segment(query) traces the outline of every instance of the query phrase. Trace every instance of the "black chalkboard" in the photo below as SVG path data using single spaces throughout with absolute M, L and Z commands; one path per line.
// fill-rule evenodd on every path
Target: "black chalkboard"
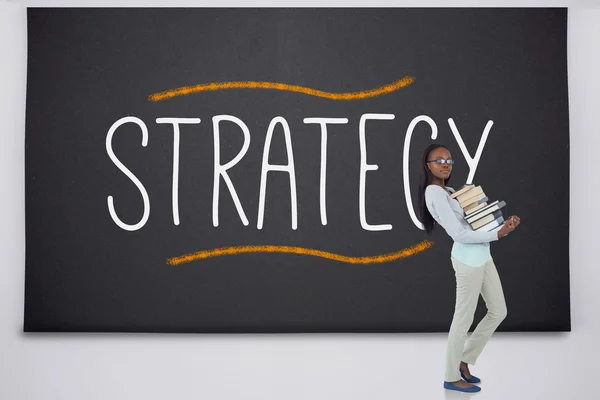
M 494 199 L 506 201 L 505 215 L 519 214 L 522 226 L 508 238 L 492 244 L 492 253 L 503 283 L 509 313 L 499 331 L 570 331 L 569 276 L 569 136 L 566 48 L 567 9 L 29 9 L 26 135 L 26 254 L 25 331 L 221 332 L 447 332 L 453 314 L 455 282 L 450 259 L 451 240 L 441 228 L 428 238 L 410 215 L 410 202 L 416 204 L 420 153 L 432 142 L 444 143 L 457 161 L 449 185 L 457 188 L 467 181 L 470 169 L 450 125 L 454 124 L 470 156 L 474 157 L 486 125 L 493 121 L 473 178 Z M 306 118 L 338 118 L 327 126 L 326 159 L 323 164 L 321 125 Z M 176 144 L 173 124 L 167 118 L 183 118 Z M 244 216 L 237 208 L 225 177 L 230 179 Z M 486 311 L 480 303 L 475 321 Z M 438 129 L 435 141 L 428 121 Z M 397 253 L 382 262 L 376 256 Z M 215 175 L 219 192 L 215 201 Z

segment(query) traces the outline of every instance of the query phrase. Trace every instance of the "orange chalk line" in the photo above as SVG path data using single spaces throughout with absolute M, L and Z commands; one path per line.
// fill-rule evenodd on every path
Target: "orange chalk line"
M 363 91 L 339 93 L 333 93 L 301 86 L 273 82 L 247 81 L 214 82 L 190 86 L 186 86 L 155 93 L 148 96 L 149 101 L 155 102 L 199 92 L 216 91 L 227 89 L 270 89 L 297 92 L 333 100 L 354 100 L 370 98 L 390 93 L 413 83 L 416 78 L 409 76 L 405 76 L 404 78 L 389 84 L 373 89 Z
M 197 260 L 215 257 L 248 253 L 289 253 L 319 257 L 352 264 L 369 264 L 384 263 L 411 256 L 428 249 L 434 245 L 433 241 L 425 240 L 415 245 L 392 253 L 373 256 L 359 257 L 351 257 L 319 250 L 292 246 L 260 245 L 254 245 L 226 247 L 200 251 L 177 257 L 170 258 L 166 261 L 168 265 L 175 266 Z

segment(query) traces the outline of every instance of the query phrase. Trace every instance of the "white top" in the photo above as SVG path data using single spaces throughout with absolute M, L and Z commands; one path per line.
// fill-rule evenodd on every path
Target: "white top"
M 454 191 L 451 187 L 446 187 L 447 191 L 437 185 L 429 185 L 425 191 L 425 200 L 427 208 L 437 223 L 444 228 L 446 232 L 454 241 L 451 254 L 455 258 L 464 264 L 475 267 L 480 266 L 491 259 L 490 246 L 489 242 L 498 240 L 497 230 L 493 230 L 489 232 L 478 232 L 473 230 L 471 226 L 464 218 L 465 213 L 457 200 L 450 197 L 448 190 Z

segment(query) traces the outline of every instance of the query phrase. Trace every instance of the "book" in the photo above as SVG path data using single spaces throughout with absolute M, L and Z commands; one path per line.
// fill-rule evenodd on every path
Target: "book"
M 498 203 L 498 201 L 495 201 L 491 203 L 485 203 L 485 206 L 483 203 L 476 206 L 465 212 L 465 219 L 471 218 L 474 215 Z
M 478 202 L 484 198 L 488 196 L 484 195 L 486 194 L 482 192 L 474 196 L 468 198 L 462 202 L 460 202 L 460 204 L 463 209 L 467 206 L 476 202 Z
M 498 210 L 499 210 L 507 204 L 503 201 L 496 201 L 494 202 L 488 206 L 466 217 L 467 221 L 467 222 L 472 223 L 485 216 Z
M 468 185 L 464 185 L 457 191 L 453 193 L 450 197 L 454 199 L 455 198 L 460 195 L 461 195 L 474 187 L 473 183 Z
M 468 204 L 463 207 L 463 210 L 465 210 L 465 213 L 470 212 L 472 212 L 472 210 L 482 204 L 487 202 L 490 199 L 486 196 L 472 203 Z
M 473 203 L 463 208 L 465 212 L 466 215 L 469 215 L 484 207 L 488 205 L 487 201 L 489 200 L 486 196 L 485 198 L 475 203 Z
M 497 210 L 492 213 L 484 216 L 471 223 L 472 229 L 476 230 L 485 225 L 495 220 L 500 217 L 502 217 L 502 212 L 501 210 Z
M 504 218 L 501 209 L 506 206 L 506 202 L 498 200 L 488 203 L 489 199 L 481 186 L 476 186 L 472 184 L 465 184 L 457 191 L 452 191 L 450 197 L 458 201 L 464 212 L 464 217 L 474 231 L 490 231 L 501 228 L 504 222 Z
M 482 190 L 481 186 L 477 186 L 457 196 L 456 195 L 456 199 L 460 202 L 458 203 L 464 203 L 466 200 L 471 198 L 482 193 L 483 193 L 483 188 Z
M 472 185 L 463 185 L 457 192 L 453 194 L 452 198 L 456 198 L 455 199 L 459 196 L 467 195 L 466 194 L 470 191 L 477 187 L 476 186 L 471 184 Z
M 476 230 L 476 231 L 485 232 L 491 231 L 501 226 L 504 222 L 504 218 L 501 216 L 485 225 L 484 225 Z

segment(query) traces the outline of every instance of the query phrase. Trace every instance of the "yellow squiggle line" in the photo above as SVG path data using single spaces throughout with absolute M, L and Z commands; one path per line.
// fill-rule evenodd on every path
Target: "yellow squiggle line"
M 214 91 L 229 89 L 270 89 L 297 92 L 333 100 L 354 100 L 370 98 L 386 94 L 397 90 L 413 83 L 416 79 L 410 76 L 405 76 L 404 78 L 377 88 L 363 91 L 339 93 L 328 92 L 301 86 L 273 82 L 251 81 L 243 81 L 215 82 L 181 87 L 152 94 L 148 96 L 149 101 L 155 102 L 199 92 Z
M 168 265 L 175 266 L 197 260 L 215 257 L 240 254 L 245 253 L 289 253 L 319 257 L 352 264 L 367 264 L 384 263 L 411 256 L 428 249 L 433 246 L 434 242 L 425 240 L 415 245 L 392 253 L 373 256 L 359 257 L 351 257 L 314 249 L 291 246 L 261 245 L 236 246 L 204 250 L 177 257 L 170 258 L 166 261 Z

